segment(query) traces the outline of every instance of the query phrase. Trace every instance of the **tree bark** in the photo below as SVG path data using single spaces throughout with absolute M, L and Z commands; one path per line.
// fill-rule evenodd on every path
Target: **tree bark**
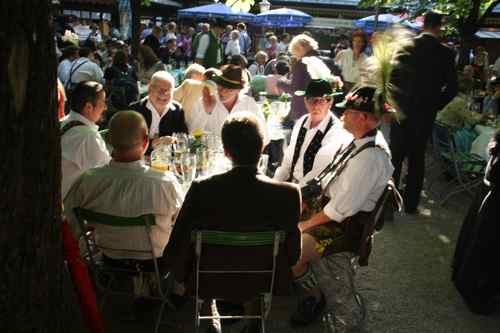
M 16 0 L 12 1 L 0 1 L 0 46 L 0 97 L 2 104 L 0 119 L 0 145 L 2 153 L 0 184 L 0 267 L 0 332 L 80 332 L 81 323 L 78 307 L 64 266 L 61 233 L 61 204 L 60 189 L 61 167 L 59 127 L 56 103 L 56 60 L 50 11 L 51 1 Z

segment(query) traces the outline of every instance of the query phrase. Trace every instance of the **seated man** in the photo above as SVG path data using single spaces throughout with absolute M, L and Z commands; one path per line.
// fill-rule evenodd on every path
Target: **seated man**
M 325 194 L 329 200 L 325 207 L 309 219 L 301 222 L 299 226 L 302 233 L 302 252 L 300 260 L 292 269 L 297 283 L 310 293 L 304 298 L 290 320 L 293 326 L 303 326 L 313 321 L 324 310 L 325 298 L 320 290 L 315 287 L 315 281 L 321 279 L 313 274 L 309 267 L 311 262 L 316 262 L 322 258 L 334 255 L 332 259 L 336 261 L 336 265 L 350 271 L 350 260 L 352 256 L 334 256 L 343 253 L 356 253 L 360 247 L 363 227 L 359 219 L 373 210 L 377 201 L 385 189 L 394 169 L 391 163 L 389 150 L 382 134 L 377 129 L 380 120 L 385 112 L 376 108 L 374 100 L 375 89 L 370 87 L 362 87 L 349 94 L 344 102 L 336 105 L 345 109 L 342 118 L 344 128 L 353 135 L 354 140 L 345 150 L 338 152 L 335 160 L 339 161 L 336 174 L 333 179 L 326 184 Z M 327 299 L 329 304 L 349 306 L 356 302 L 351 285 L 343 279 L 331 277 L 330 285 L 335 284 L 342 293 L 336 296 L 329 296 L 340 299 Z M 335 319 L 339 313 L 334 313 Z
M 290 142 L 285 152 L 281 166 L 277 169 L 273 179 L 284 181 L 290 181 L 302 185 L 306 185 L 307 181 L 317 176 L 332 160 L 333 154 L 339 149 L 341 145 L 347 145 L 352 139 L 352 135 L 342 128 L 341 122 L 330 110 L 333 103 L 333 98 L 334 94 L 330 84 L 327 80 L 311 80 L 307 87 L 306 91 L 297 91 L 296 95 L 304 96 L 304 101 L 308 114 L 301 117 L 296 123 L 293 129 Z
M 167 144 L 171 143 L 171 137 L 173 133 L 188 133 L 184 112 L 181 105 L 173 100 L 173 94 L 175 85 L 175 81 L 171 74 L 165 71 L 157 71 L 151 78 L 148 88 L 148 96 L 137 102 L 131 104 L 130 108 L 140 113 L 146 121 L 147 126 L 149 130 L 149 137 L 151 141 L 151 148 L 155 147 L 159 144 Z
M 233 169 L 228 172 L 193 182 L 189 190 L 166 249 L 174 278 L 180 282 L 192 281 L 193 261 L 191 243 L 191 232 L 196 229 L 201 229 L 242 232 L 247 231 L 282 230 L 286 231 L 285 256 L 279 256 L 275 293 L 288 293 L 289 281 L 288 276 L 290 269 L 296 262 L 300 253 L 299 233 L 297 227 L 300 211 L 300 194 L 296 185 L 273 181 L 259 172 L 257 166 L 263 147 L 263 133 L 257 118 L 250 113 L 237 113 L 227 118 L 222 129 L 222 140 L 226 156 L 233 162 Z M 227 281 L 220 278 L 210 285 L 211 292 L 226 296 L 229 285 L 234 292 L 234 284 L 239 284 L 234 278 Z M 244 285 L 240 293 L 231 293 L 231 300 L 237 300 L 250 292 L 255 288 L 260 288 L 260 285 Z M 245 258 L 256 258 L 252 261 L 259 265 L 261 258 L 254 253 L 246 253 Z M 230 260 L 231 254 L 227 253 L 223 260 Z
M 146 214 L 154 214 L 156 218 L 156 224 L 151 229 L 151 238 L 155 256 L 161 258 L 170 235 L 172 226 L 182 203 L 182 190 L 172 173 L 155 171 L 144 164 L 143 158 L 149 142 L 147 126 L 143 118 L 139 113 L 132 111 L 121 111 L 112 117 L 109 124 L 108 140 L 113 148 L 113 158 L 107 165 L 86 171 L 73 185 L 64 202 L 65 208 L 74 226 L 77 222 L 72 220 L 72 211 L 75 207 L 79 207 L 111 215 L 127 217 L 134 217 Z M 145 251 L 149 250 L 149 241 L 143 231 L 138 232 L 137 228 L 117 227 L 98 225 L 96 231 L 99 236 L 99 240 L 102 246 L 141 250 Z M 146 254 L 142 253 L 133 254 L 110 250 L 104 250 L 103 255 L 110 259 L 126 259 L 147 260 L 152 258 Z
M 244 111 L 252 113 L 258 117 L 262 125 L 265 126 L 265 119 L 263 114 L 259 107 L 253 98 L 239 93 L 245 88 L 246 82 L 244 78 L 244 73 L 241 67 L 236 65 L 227 65 L 222 68 L 222 74 L 213 76 L 211 80 L 216 82 L 218 90 L 216 96 L 212 96 L 207 89 L 203 91 L 203 96 L 194 107 L 190 119 L 189 129 L 191 133 L 197 130 L 208 131 L 217 135 L 220 135 L 223 124 L 229 114 L 233 114 Z
M 109 162 L 110 156 L 105 143 L 98 131 L 99 128 L 97 124 L 101 119 L 106 110 L 106 94 L 102 84 L 92 81 L 83 81 L 76 85 L 71 98 L 71 110 L 69 114 L 61 120 L 61 153 L 62 187 L 61 193 L 63 200 L 74 181 L 84 172 L 91 168 L 101 166 Z

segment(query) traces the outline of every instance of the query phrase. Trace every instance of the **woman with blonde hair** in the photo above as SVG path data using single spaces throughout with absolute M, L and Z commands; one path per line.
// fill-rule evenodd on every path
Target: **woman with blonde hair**
M 154 52 L 152 48 L 146 45 L 142 45 L 139 49 L 138 58 L 138 68 L 137 72 L 138 80 L 143 84 L 148 84 L 151 79 L 152 75 L 158 71 L 166 70 L 166 67 Z

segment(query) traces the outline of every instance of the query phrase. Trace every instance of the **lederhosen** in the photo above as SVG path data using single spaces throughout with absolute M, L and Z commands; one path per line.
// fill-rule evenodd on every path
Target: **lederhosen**
M 322 141 L 332 126 L 334 122 L 333 117 L 331 117 L 323 133 L 319 129 L 311 141 L 304 154 L 303 165 L 303 176 L 305 176 L 308 172 L 312 170 L 314 160 L 318 152 L 322 146 Z M 299 134 L 298 134 L 294 149 L 294 153 L 288 181 L 294 181 L 293 175 L 297 161 L 298 161 L 300 154 L 305 138 L 308 129 L 304 127 L 305 124 L 308 119 L 308 115 L 303 121 L 300 128 Z
M 304 232 L 313 237 L 317 244 L 315 249 L 323 258 L 333 253 L 348 252 L 357 252 L 360 247 L 364 225 L 364 220 L 369 216 L 371 212 L 365 212 L 361 211 L 347 218 L 341 223 L 332 221 L 312 228 Z M 337 178 L 345 170 L 350 160 L 366 149 L 376 147 L 382 148 L 376 145 L 373 140 L 366 143 L 357 150 L 353 150 L 354 141 L 345 149 L 337 153 L 333 160 L 341 159 L 344 154 L 345 162 L 341 168 L 337 173 Z M 365 137 L 375 136 L 376 130 L 368 133 Z M 330 199 L 324 196 L 323 207 Z M 326 189 L 330 184 L 327 184 L 324 189 Z

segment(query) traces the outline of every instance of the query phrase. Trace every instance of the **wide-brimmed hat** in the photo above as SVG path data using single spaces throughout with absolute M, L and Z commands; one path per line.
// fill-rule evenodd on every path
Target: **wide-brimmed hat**
M 295 94 L 296 96 L 315 97 L 328 97 L 337 96 L 343 93 L 335 93 L 332 88 L 331 84 L 328 80 L 322 79 L 315 79 L 310 81 L 305 91 L 296 91 Z
M 336 107 L 340 109 L 351 109 L 363 112 L 370 113 L 378 117 L 382 116 L 384 114 L 393 114 L 397 113 L 396 109 L 387 103 L 379 102 L 378 106 L 375 99 L 377 99 L 376 92 L 376 88 L 369 86 L 365 86 L 363 87 L 355 88 L 353 91 L 346 95 L 345 99 L 340 103 L 336 104 Z
M 245 85 L 246 81 L 244 79 L 244 74 L 243 70 L 240 66 L 234 65 L 227 65 L 221 68 L 223 74 L 213 76 L 212 79 L 213 81 L 222 86 L 231 89 L 243 89 Z

